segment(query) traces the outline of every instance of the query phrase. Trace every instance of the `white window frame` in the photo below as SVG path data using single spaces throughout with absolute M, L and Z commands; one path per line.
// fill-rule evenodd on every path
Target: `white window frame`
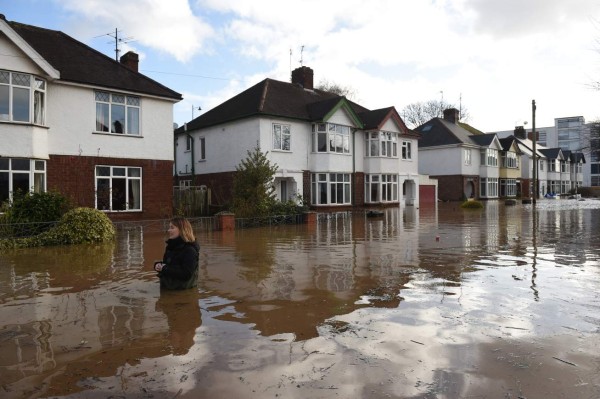
M 366 203 L 389 203 L 398 202 L 398 175 L 392 174 L 365 174 L 365 192 L 364 197 Z
M 508 151 L 509 152 L 502 153 L 502 167 L 507 168 L 515 169 L 518 168 L 518 158 L 516 153 Z
M 480 178 L 480 197 L 485 198 L 498 198 L 498 178 Z
M 106 91 L 94 90 L 94 96 L 96 108 L 96 117 L 94 129 L 95 133 L 135 136 L 141 136 L 142 127 L 141 124 L 141 97 L 127 94 L 110 92 Z M 113 120 L 116 107 L 123 107 L 123 119 Z M 104 121 L 104 112 L 108 111 L 107 117 L 108 121 Z M 130 111 L 137 113 L 138 116 L 130 115 Z M 119 127 L 115 124 L 119 121 Z M 105 111 L 104 106 L 108 108 Z
M 347 155 L 351 154 L 350 143 L 351 127 L 349 126 L 331 123 L 316 123 L 312 125 L 312 151 L 320 153 L 330 153 Z
M 351 204 L 352 197 L 350 173 L 345 173 L 324 172 L 322 173 L 311 173 L 311 203 L 314 205 L 347 205 Z M 341 199 L 339 197 L 341 193 Z
M 273 147 L 273 151 L 282 151 L 291 152 L 291 125 L 287 124 L 277 123 L 273 123 L 272 125 L 273 141 L 272 139 Z
M 481 150 L 481 162 L 482 166 L 498 167 L 498 149 L 486 148 Z
M 471 165 L 471 149 L 464 149 L 464 164 L 467 165 Z
M 143 204 L 142 167 L 107 165 L 95 165 L 95 208 L 107 212 L 141 212 L 143 208 Z M 115 198 L 115 189 L 115 180 L 125 180 L 125 186 L 124 201 L 121 202 L 124 204 L 124 209 L 114 209 L 117 205 L 113 203 Z M 99 196 L 103 194 L 98 192 L 104 188 L 99 188 L 99 180 L 109 180 L 109 186 L 105 188 L 108 190 L 108 205 L 99 204 Z M 135 190 L 135 183 L 137 180 L 139 189 L 138 196 L 138 205 L 136 206 L 134 197 L 132 205 L 128 200 L 135 192 L 130 192 Z M 109 173 L 106 175 L 106 170 L 102 170 L 103 174 L 99 174 L 100 168 L 108 168 Z M 121 175 L 121 169 L 125 171 Z M 135 171 L 138 171 L 137 177 Z
M 0 158 L 0 174 L 6 174 L 8 185 L 5 192 L 5 187 L 0 187 L 0 204 L 5 201 L 12 202 L 15 189 L 15 184 L 14 180 L 16 176 L 22 177 L 27 176 L 28 181 L 27 192 L 32 193 L 41 193 L 46 191 L 46 161 L 33 159 L 9 158 Z M 27 168 L 16 166 L 20 163 L 24 164 L 28 163 Z M 1 182 L 5 179 L 0 179 Z
M 381 131 L 377 132 L 371 131 L 365 133 L 365 157 L 375 157 L 398 158 L 398 152 L 397 148 L 398 146 L 399 134 L 396 132 Z
M 410 141 L 403 141 L 402 144 L 402 159 L 405 160 L 412 160 L 412 142 Z
M 45 126 L 46 114 L 46 91 L 47 85 L 46 81 L 36 76 L 25 73 L 0 70 L 0 107 L 6 106 L 8 108 L 0 108 L 0 122 L 27 123 L 31 123 L 38 125 Z M 25 94 L 25 91 L 27 96 L 27 109 L 23 111 L 28 115 L 24 118 L 15 118 L 15 114 L 18 102 L 14 99 L 19 95 L 17 93 Z

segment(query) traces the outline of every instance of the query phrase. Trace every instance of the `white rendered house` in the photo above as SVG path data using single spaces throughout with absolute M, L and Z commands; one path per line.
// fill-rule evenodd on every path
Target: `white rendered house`
M 393 107 L 376 110 L 369 110 L 341 96 L 313 88 L 313 71 L 306 66 L 293 70 L 291 83 L 268 79 L 262 81 L 177 129 L 175 133 L 175 184 L 181 186 L 205 186 L 211 189 L 213 204 L 227 204 L 231 199 L 233 179 L 236 167 L 257 145 L 278 168 L 275 178 L 276 193 L 279 201 L 301 200 L 315 208 L 395 204 L 416 205 L 419 200 L 418 149 L 418 134 L 409 130 Z
M 0 14 L 0 136 L 0 203 L 8 201 L 18 192 L 55 190 L 60 192 L 81 206 L 93 207 L 107 212 L 112 218 L 131 219 L 154 218 L 170 214 L 172 209 L 171 181 L 173 160 L 172 144 L 173 104 L 182 99 L 182 95 L 138 73 L 138 55 L 129 51 L 117 62 L 61 32 L 9 21 Z

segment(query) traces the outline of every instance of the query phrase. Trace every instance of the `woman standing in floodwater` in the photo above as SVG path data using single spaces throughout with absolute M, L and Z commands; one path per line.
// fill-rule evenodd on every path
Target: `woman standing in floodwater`
M 171 219 L 168 231 L 169 238 L 166 242 L 167 246 L 162 261 L 155 262 L 154 268 L 158 273 L 161 288 L 175 290 L 192 288 L 196 286 L 198 277 L 198 264 L 200 247 L 196 239 L 191 225 L 189 221 L 182 217 L 175 217 Z

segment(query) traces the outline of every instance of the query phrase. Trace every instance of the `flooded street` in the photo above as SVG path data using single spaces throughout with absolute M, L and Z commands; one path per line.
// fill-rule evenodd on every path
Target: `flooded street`
M 435 208 L 387 209 L 382 217 L 332 215 L 313 225 L 286 225 L 224 232 L 196 229 L 201 248 L 199 289 L 175 292 L 161 292 L 151 264 L 163 255 L 165 235 L 154 226 L 121 230 L 117 241 L 108 245 L 29 249 L 0 254 L 0 398 L 453 398 L 600 398 L 600 201 L 543 200 L 534 208 L 530 205 L 505 206 L 503 202 L 487 202 L 483 210 L 462 210 L 457 203 L 441 203 Z

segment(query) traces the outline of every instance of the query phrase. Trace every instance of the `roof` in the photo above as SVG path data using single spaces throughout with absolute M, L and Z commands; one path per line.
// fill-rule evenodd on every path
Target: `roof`
M 514 136 L 510 136 L 505 138 L 499 139 L 499 140 L 502 146 L 503 151 L 510 151 L 511 148 L 516 139 L 515 138 Z
M 487 139 L 486 135 L 474 134 L 460 125 L 447 121 L 442 118 L 434 118 L 414 129 L 422 135 L 419 144 L 419 148 L 450 145 L 465 144 L 475 145 L 479 146 L 483 145 L 487 146 L 492 140 Z M 482 142 L 486 142 L 489 140 L 487 144 Z
M 563 154 L 565 158 L 567 158 L 573 163 L 586 163 L 584 155 L 582 152 L 573 152 L 569 150 L 563 150 Z
M 254 116 L 268 116 L 312 122 L 326 121 L 332 113 L 341 108 L 345 109 L 351 119 L 353 119 L 357 127 L 364 128 L 380 128 L 387 119 L 392 118 L 398 123 L 401 130 L 406 134 L 411 133 L 399 116 L 394 107 L 390 107 L 372 111 L 337 94 L 316 89 L 305 89 L 298 85 L 267 78 L 217 106 L 175 130 L 176 134 L 218 125 Z
M 560 148 L 549 148 L 545 149 L 540 149 L 539 151 L 549 159 L 558 159 L 562 154 L 562 152 Z
M 123 90 L 178 100 L 183 99 L 180 94 L 138 72 L 133 71 L 124 65 L 59 31 L 42 28 L 10 21 L 6 21 L 10 27 L 53 67 L 60 72 L 60 80 L 103 87 L 110 89 Z

